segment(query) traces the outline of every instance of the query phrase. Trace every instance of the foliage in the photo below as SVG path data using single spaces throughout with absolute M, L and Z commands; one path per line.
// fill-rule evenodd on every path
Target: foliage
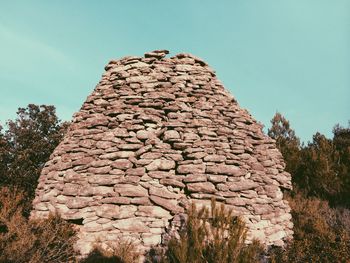
M 0 189 L 0 225 L 2 226 L 0 229 L 0 262 L 13 263 L 20 263 L 28 262 L 32 263 L 51 262 L 74 262 L 76 254 L 73 249 L 76 238 L 74 229 L 68 223 L 56 216 L 51 216 L 45 220 L 34 220 L 30 221 L 22 215 L 26 198 L 24 193 L 20 191 L 16 191 L 2 186 Z
M 128 240 L 124 240 L 120 239 L 117 243 L 113 243 L 105 244 L 106 246 L 104 249 L 101 245 L 96 245 L 95 247 L 86 258 L 85 258 L 79 263 L 93 263 L 97 262 L 102 263 L 131 263 L 138 262 L 141 256 L 136 247 L 134 243 Z
M 334 135 L 333 139 L 327 139 L 324 135 L 317 133 L 313 136 L 313 140 L 306 145 L 300 145 L 299 139 L 291 128 L 289 122 L 279 113 L 276 114 L 271 121 L 272 126 L 268 131 L 269 135 L 276 140 L 276 144 L 283 156 L 286 163 L 286 170 L 292 174 L 292 180 L 294 188 L 305 193 L 308 196 L 313 196 L 329 201 L 331 205 L 340 205 L 350 207 L 350 202 L 350 126 L 346 128 L 336 125 L 333 130 Z
M 349 218 L 347 218 L 349 211 L 340 213 L 337 209 L 330 208 L 327 202 L 316 198 L 307 198 L 298 192 L 293 198 L 289 198 L 289 204 L 291 204 L 294 227 L 294 240 L 289 245 L 285 251 L 278 249 L 274 249 L 271 253 L 271 262 L 326 262 L 346 262 L 350 257 L 350 238 L 349 234 L 350 224 Z
M 54 106 L 28 104 L 27 108 L 19 108 L 17 112 L 17 119 L 7 121 L 8 128 L 3 134 L 0 128 L 0 186 L 9 186 L 21 189 L 25 192 L 28 199 L 27 203 L 28 209 L 24 212 L 28 213 L 31 201 L 34 195 L 41 169 L 55 148 L 62 139 L 68 124 L 60 122 L 56 115 Z
M 277 112 L 271 121 L 271 127 L 268 131 L 268 135 L 272 138 L 276 140 L 276 146 L 281 152 L 283 156 L 286 163 L 286 170 L 292 174 L 296 174 L 297 168 L 298 170 L 298 165 L 301 159 L 300 152 L 300 139 L 296 136 L 295 132 L 291 127 L 289 121 L 283 116 Z
M 187 219 L 184 227 L 179 234 L 179 238 L 172 238 L 169 243 L 165 256 L 164 262 L 179 263 L 202 263 L 206 262 L 210 263 L 247 262 L 259 262 L 259 256 L 262 251 L 260 244 L 256 241 L 249 245 L 245 244 L 247 231 L 243 222 L 238 218 L 233 216 L 231 211 L 225 210 L 224 206 L 217 207 L 215 202 L 213 201 L 210 209 L 204 207 L 198 210 L 193 203 L 189 210 Z

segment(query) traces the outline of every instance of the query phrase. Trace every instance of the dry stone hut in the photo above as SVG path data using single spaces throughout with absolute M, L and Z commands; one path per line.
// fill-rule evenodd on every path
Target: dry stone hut
M 51 212 L 57 212 L 65 219 L 75 223 L 80 228 L 78 246 L 82 254 L 88 253 L 95 241 L 105 243 L 123 238 L 133 239 L 143 249 L 162 243 L 171 229 L 176 229 L 184 209 L 192 201 L 205 206 L 212 197 L 232 208 L 234 213 L 243 217 L 249 228 L 249 238 L 256 237 L 267 245 L 282 245 L 285 239 L 292 236 L 290 208 L 284 199 L 281 188 L 291 188 L 291 176 L 284 170 L 285 166 L 281 154 L 277 149 L 273 140 L 263 134 L 261 125 L 255 121 L 247 111 L 240 108 L 236 101 L 217 79 L 214 71 L 202 60 L 189 54 L 180 54 L 166 59 L 167 50 L 148 52 L 144 57 L 131 56 L 109 62 L 99 83 L 76 114 L 66 136 L 53 153 L 41 173 L 34 203 L 33 217 L 45 217 Z

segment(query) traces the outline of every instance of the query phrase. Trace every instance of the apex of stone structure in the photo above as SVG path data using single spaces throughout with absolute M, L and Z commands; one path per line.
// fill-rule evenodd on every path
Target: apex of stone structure
M 152 57 L 159 59 L 164 58 L 168 53 L 169 55 L 169 51 L 167 50 L 153 50 L 155 51 L 145 53 L 145 58 L 154 58 Z
M 249 229 L 248 238 L 259 238 L 265 245 L 282 245 L 284 240 L 292 236 L 292 225 L 289 205 L 283 198 L 282 188 L 291 189 L 291 176 L 284 171 L 285 165 L 281 154 L 276 147 L 274 141 L 264 134 L 261 127 L 246 110 L 242 109 L 217 78 L 214 71 L 201 59 L 189 54 L 179 54 L 167 59 L 168 50 L 157 50 L 147 53 L 144 57 L 130 56 L 108 62 L 101 80 L 77 112 L 63 141 L 59 144 L 42 170 L 33 205 L 32 217 L 46 217 L 51 212 L 58 213 L 65 219 L 77 223 L 80 230 L 77 246 L 83 254 L 87 254 L 96 242 L 118 241 L 121 237 L 131 239 L 144 251 L 155 245 L 164 244 L 173 230 L 178 228 L 180 220 L 190 203 L 209 205 L 212 197 L 244 219 Z

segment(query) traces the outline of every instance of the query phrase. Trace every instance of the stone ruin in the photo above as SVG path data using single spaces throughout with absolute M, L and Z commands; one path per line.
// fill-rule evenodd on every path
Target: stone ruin
M 282 189 L 291 189 L 291 175 L 284 171 L 285 165 L 281 154 L 276 147 L 274 141 L 262 132 L 262 125 L 256 122 L 247 111 L 241 108 L 216 77 L 215 72 L 202 60 L 190 54 L 180 54 L 167 59 L 168 50 L 159 50 L 148 53 L 143 57 L 130 56 L 108 62 L 100 82 L 76 114 L 64 139 L 54 151 L 42 171 L 33 204 L 32 217 L 46 218 L 50 213 L 57 213 L 63 218 L 76 224 L 79 229 L 77 247 L 83 255 L 87 254 L 96 242 L 104 244 L 124 238 L 135 242 L 142 252 L 166 241 L 173 230 L 177 228 L 186 209 L 191 201 L 200 206 L 209 204 L 212 198 L 225 205 L 244 219 L 248 228 L 248 239 L 257 238 L 267 245 L 283 245 L 284 241 L 292 237 L 293 232 L 289 205 L 283 198 Z

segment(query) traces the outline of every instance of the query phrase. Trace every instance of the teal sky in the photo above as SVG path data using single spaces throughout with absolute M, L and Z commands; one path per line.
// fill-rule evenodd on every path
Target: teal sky
M 170 1 L 161 0 L 137 1 L 58 1 L 10 1 L 0 0 L 0 123 L 15 117 L 16 109 L 30 103 L 55 105 L 60 119 L 70 120 L 100 79 L 105 64 L 111 59 L 129 55 L 139 55 L 155 49 L 169 49 L 172 55 L 181 52 L 189 52 L 204 59 L 216 70 L 219 78 L 236 98 L 242 107 L 247 108 L 257 120 L 268 126 L 275 112 L 279 111 L 289 119 L 298 136 L 305 141 L 311 140 L 313 134 L 318 131 L 330 137 L 333 126 L 337 123 L 347 125 L 350 115 L 350 0 L 246 0 L 208 1 L 204 0 Z

